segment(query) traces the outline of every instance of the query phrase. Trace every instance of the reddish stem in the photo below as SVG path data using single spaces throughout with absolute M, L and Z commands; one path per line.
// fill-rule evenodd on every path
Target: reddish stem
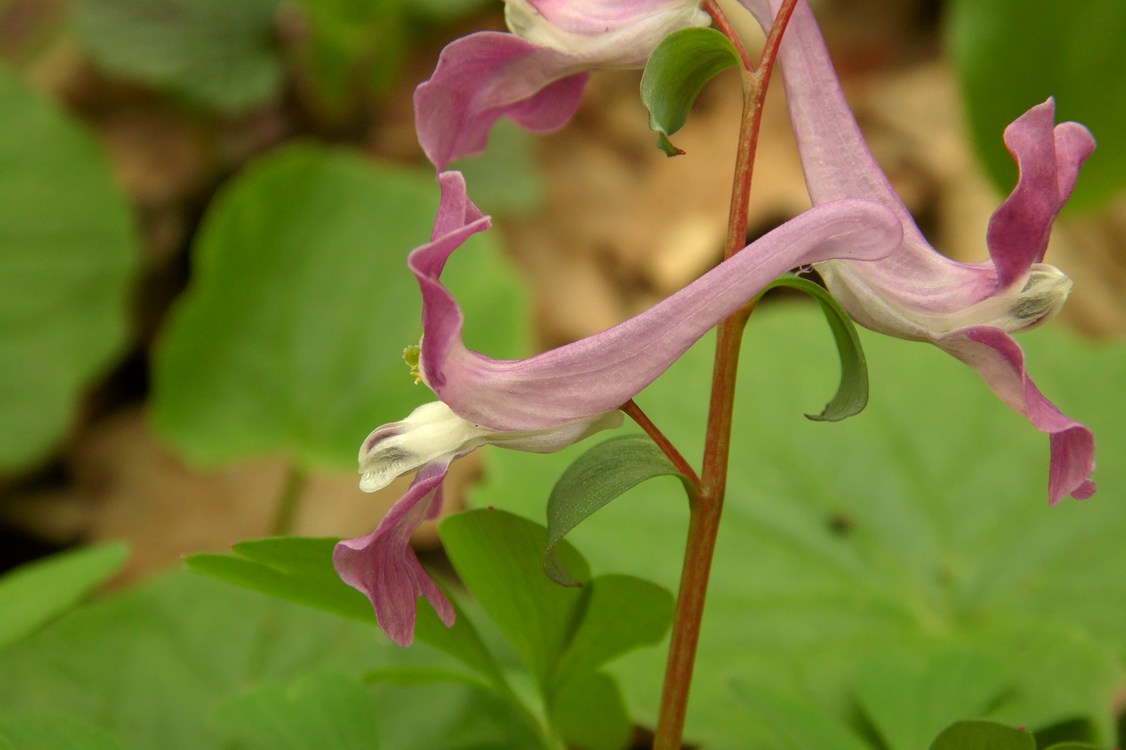
M 670 460 L 679 472 L 689 479 L 692 486 L 697 488 L 701 485 L 699 477 L 693 468 L 665 435 L 648 417 L 632 399 L 620 407 L 622 411 L 633 419 L 646 433 Z
M 658 722 L 653 750 L 680 750 L 706 594 L 726 489 L 736 376 L 743 329 L 754 307 L 753 302 L 718 325 L 705 451 L 699 491 L 690 493 L 690 521 Z M 724 257 L 728 258 L 743 249 L 746 242 L 748 203 L 764 98 L 783 33 L 796 4 L 796 0 L 786 0 L 775 18 L 757 69 L 745 62 L 743 74 L 744 103 L 733 183 L 727 240 Z M 740 44 L 713 0 L 707 0 L 705 6 L 717 21 L 717 26 L 741 49 Z

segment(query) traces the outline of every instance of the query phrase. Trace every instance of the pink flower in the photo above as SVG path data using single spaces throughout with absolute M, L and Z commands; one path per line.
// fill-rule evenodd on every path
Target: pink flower
M 699 9 L 699 0 L 506 0 L 506 22 L 513 33 L 480 32 L 455 40 L 443 50 L 433 76 L 417 88 L 414 98 L 418 138 L 429 160 L 441 171 L 453 161 L 484 151 L 492 125 L 504 115 L 533 132 L 550 132 L 563 126 L 577 110 L 589 71 L 601 68 L 642 68 L 654 47 L 668 34 L 684 27 L 709 25 L 711 17 Z
M 419 283 L 423 299 L 423 331 L 419 363 L 421 377 L 441 400 L 420 407 L 403 421 L 382 426 L 370 434 L 360 448 L 361 489 L 376 491 L 399 475 L 419 469 L 413 485 L 371 535 L 339 543 L 333 559 L 341 578 L 371 597 L 381 626 L 393 640 L 405 646 L 412 640 L 417 596 L 425 595 L 448 624 L 452 619 L 452 607 L 417 562 L 407 540 L 418 524 L 437 513 L 439 486 L 451 461 L 485 444 L 537 452 L 555 451 L 620 422 L 618 408 L 652 382 L 706 332 L 751 300 L 772 280 L 793 267 L 840 257 L 870 263 L 899 245 L 902 233 L 897 217 L 881 204 L 860 200 L 831 201 L 815 207 L 768 234 L 646 312 L 598 334 L 524 360 L 496 360 L 466 348 L 461 337 L 463 317 L 459 305 L 439 278 L 449 256 L 471 236 L 492 226 L 468 198 L 460 172 L 440 173 L 442 198 L 432 240 L 412 253 L 408 262 Z
M 874 330 L 907 339 L 929 341 L 974 368 L 1005 403 L 1027 417 L 1034 426 L 1050 435 L 1049 500 L 1053 505 L 1067 495 L 1082 499 L 1093 495 L 1094 439 L 1089 429 L 1065 415 L 1040 393 L 1026 371 L 1023 353 L 1010 334 L 1036 327 L 1061 309 L 1072 283 L 1059 269 L 1042 263 L 1053 222 L 1075 186 L 1080 166 L 1093 151 L 1095 142 L 1085 127 L 1072 122 L 1054 125 L 1054 103 L 1051 99 L 1027 111 L 1005 130 L 1004 141 L 1021 170 L 1017 186 L 992 216 L 986 239 L 991 261 L 969 264 L 951 261 L 929 245 L 872 156 L 849 109 L 810 7 L 802 0 L 797 5 L 781 45 L 780 60 L 792 120 L 813 204 L 858 197 L 882 203 L 895 213 L 903 228 L 903 241 L 893 254 L 869 264 L 839 258 L 815 264 L 832 293 L 858 322 Z M 741 0 L 767 28 L 782 0 Z

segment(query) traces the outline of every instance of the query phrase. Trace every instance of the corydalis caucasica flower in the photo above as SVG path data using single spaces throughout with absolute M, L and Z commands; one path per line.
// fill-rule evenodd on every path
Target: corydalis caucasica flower
M 1068 495 L 1082 499 L 1094 494 L 1094 437 L 1088 428 L 1065 415 L 1039 392 L 1027 372 L 1023 352 L 1010 335 L 1040 324 L 1059 310 L 1071 288 L 1071 281 L 1057 268 L 1042 263 L 1053 222 L 1074 189 L 1080 168 L 1096 144 L 1084 126 L 1071 122 L 1055 125 L 1053 100 L 1034 106 L 1005 129 L 1004 139 L 1019 168 L 1018 184 L 993 215 L 986 237 L 990 261 L 961 264 L 940 254 L 927 242 L 870 152 L 847 103 L 810 8 L 804 0 L 799 0 L 781 44 L 779 58 L 790 114 L 813 204 L 849 198 L 865 198 L 882 203 L 897 215 L 903 228 L 903 241 L 894 253 L 876 262 L 861 264 L 842 259 L 814 264 L 832 293 L 858 322 L 874 330 L 907 339 L 930 341 L 975 369 L 1002 400 L 1050 436 L 1049 500 L 1053 505 Z M 740 0 L 767 29 L 783 0 Z
M 432 77 L 417 88 L 414 99 L 418 139 L 429 160 L 441 171 L 453 161 L 483 152 L 491 127 L 504 115 L 532 132 L 550 132 L 563 126 L 577 111 L 590 70 L 613 68 L 642 68 L 656 45 L 671 32 L 688 27 L 709 25 L 710 17 L 700 9 L 697 0 L 506 0 L 505 16 L 512 33 L 482 31 L 456 40 L 444 49 Z
M 410 532 L 440 508 L 442 481 L 452 461 L 485 444 L 542 452 L 557 450 L 621 420 L 617 409 L 652 382 L 706 332 L 747 303 L 779 275 L 792 268 L 837 257 L 867 262 L 881 257 L 900 243 L 901 226 L 891 211 L 871 201 L 843 200 L 816 206 L 759 239 L 684 288 L 643 313 L 601 333 L 524 360 L 496 360 L 466 348 L 461 337 L 463 318 L 459 305 L 440 279 L 448 257 L 473 234 L 487 230 L 492 224 L 469 199 L 460 172 L 440 173 L 442 196 L 432 241 L 412 252 L 408 263 L 419 283 L 423 300 L 423 331 L 417 372 L 442 401 L 422 406 L 403 421 L 377 428 L 364 443 L 359 454 L 363 488 L 373 489 L 408 471 L 419 470 L 414 482 L 371 535 L 339 543 L 333 559 L 342 579 L 370 596 L 382 629 L 402 646 L 412 642 L 417 597 L 424 594 L 447 624 L 453 621 L 453 608 L 421 567 L 409 546 Z

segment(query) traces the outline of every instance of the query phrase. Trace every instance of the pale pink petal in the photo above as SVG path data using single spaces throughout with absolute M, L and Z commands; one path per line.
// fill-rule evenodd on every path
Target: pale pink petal
M 754 297 L 772 280 L 791 268 L 835 257 L 872 259 L 884 256 L 901 238 L 896 216 L 877 204 L 865 201 L 839 201 L 816 207 L 766 235 L 680 291 L 637 316 L 599 334 L 522 361 L 496 360 L 466 349 L 461 340 L 462 313 L 449 291 L 441 284 L 440 275 L 448 257 L 470 234 L 488 229 L 489 223 L 467 199 L 461 174 L 450 172 L 440 175 L 443 195 L 439 223 L 446 231 L 412 253 L 409 263 L 419 282 L 424 302 L 424 332 L 420 363 L 425 382 L 461 417 L 496 430 L 530 430 L 547 428 L 615 409 L 652 382 L 701 336 Z M 467 223 L 456 227 L 455 216 Z
M 393 506 L 374 531 L 367 536 L 338 542 L 333 553 L 334 568 L 344 581 L 366 595 L 372 602 L 379 626 L 393 642 L 405 647 L 413 642 L 418 597 L 424 595 L 446 625 L 451 627 L 456 616 L 453 606 L 423 568 L 410 544 L 411 534 L 423 521 L 436 516 L 441 508 L 441 489 L 449 464 L 436 462 L 421 469 L 409 489 Z

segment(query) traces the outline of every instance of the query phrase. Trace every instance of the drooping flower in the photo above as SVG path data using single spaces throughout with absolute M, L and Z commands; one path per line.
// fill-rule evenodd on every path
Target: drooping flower
M 442 401 L 422 406 L 403 421 L 379 427 L 365 440 L 360 452 L 361 488 L 372 492 L 398 475 L 419 469 L 413 484 L 371 535 L 339 543 L 333 560 L 342 578 L 371 597 L 381 626 L 393 640 L 406 646 L 412 639 L 417 596 L 425 595 L 448 624 L 452 619 L 452 607 L 419 565 L 408 543 L 410 533 L 439 507 L 438 489 L 451 461 L 485 444 L 539 452 L 556 451 L 622 419 L 617 409 L 652 382 L 705 333 L 748 302 L 779 275 L 794 267 L 834 258 L 849 258 L 861 263 L 880 258 L 900 243 L 901 231 L 897 217 L 880 204 L 861 200 L 835 201 L 816 206 L 759 239 L 672 296 L 639 315 L 598 334 L 524 360 L 496 360 L 466 348 L 461 338 L 463 313 L 440 277 L 448 257 L 471 236 L 492 226 L 469 199 L 460 172 L 439 174 L 442 196 L 432 240 L 412 253 L 408 262 L 423 292 L 423 335 L 419 360 L 420 376 Z
M 1053 222 L 1074 189 L 1081 165 L 1094 149 L 1094 140 L 1083 126 L 1070 122 L 1054 125 L 1054 103 L 1051 99 L 1029 110 L 1005 129 L 1004 139 L 1020 170 L 1017 186 L 991 217 L 986 239 L 991 261 L 963 264 L 941 255 L 927 242 L 870 152 L 847 103 L 813 15 L 805 0 L 799 0 L 780 47 L 780 61 L 790 114 L 813 204 L 849 198 L 865 198 L 882 203 L 895 213 L 903 226 L 903 240 L 896 252 L 874 263 L 855 263 L 843 258 L 815 264 L 831 292 L 858 322 L 874 330 L 907 339 L 930 341 L 975 369 L 1006 404 L 1027 417 L 1034 426 L 1050 435 L 1049 502 L 1055 504 L 1065 497 L 1086 498 L 1094 493 L 1094 437 L 1088 428 L 1065 415 L 1037 389 L 1026 371 L 1023 353 L 1010 334 L 1033 328 L 1057 313 L 1070 291 L 1071 281 L 1057 268 L 1042 263 Z M 782 0 L 740 0 L 767 29 Z
M 433 76 L 417 88 L 414 99 L 418 138 L 427 156 L 440 172 L 452 161 L 484 151 L 490 129 L 504 115 L 533 132 L 550 132 L 563 126 L 576 112 L 590 70 L 643 67 L 651 51 L 666 35 L 681 28 L 709 25 L 710 17 L 699 8 L 699 0 L 506 0 L 505 19 L 512 33 L 480 32 L 455 40 L 443 50 Z

